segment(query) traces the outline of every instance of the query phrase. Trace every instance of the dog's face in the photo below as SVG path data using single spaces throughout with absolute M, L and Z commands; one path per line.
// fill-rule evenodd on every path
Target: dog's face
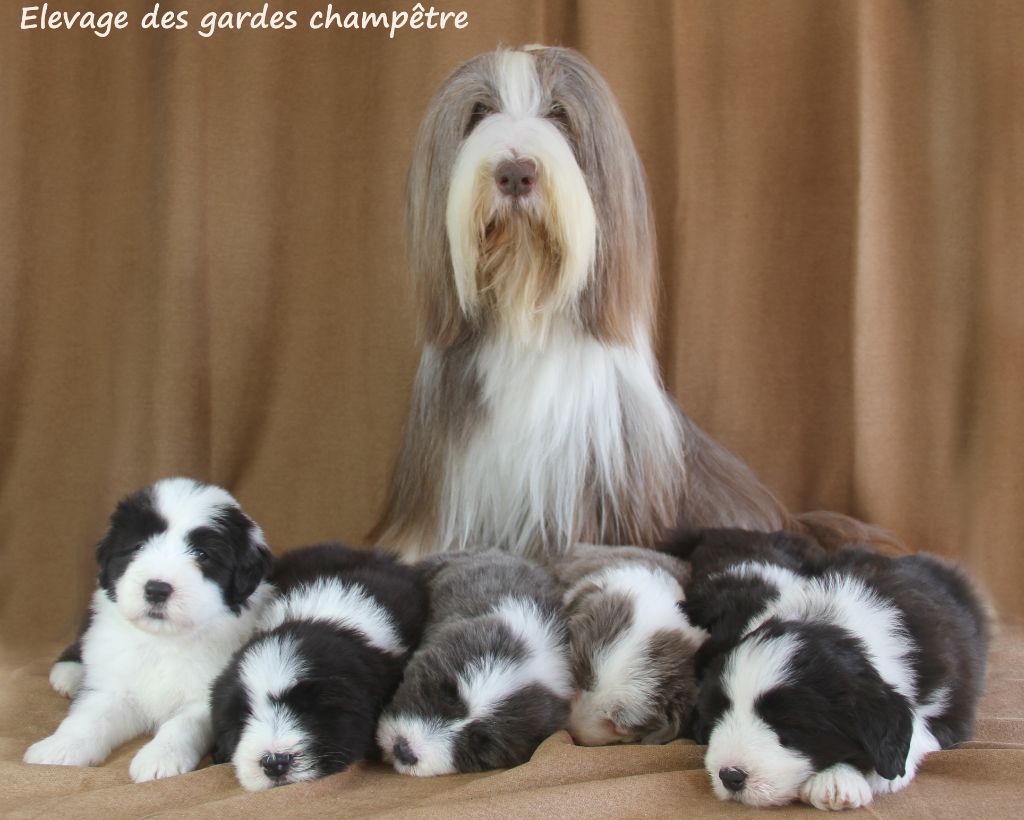
M 783 805 L 797 799 L 802 785 L 815 774 L 835 764 L 846 763 L 864 772 L 874 770 L 885 779 L 903 775 L 913 724 L 909 702 L 885 683 L 865 656 L 860 641 L 833 625 L 768 621 L 711 664 L 700 691 L 694 734 L 697 742 L 709 744 L 704 762 L 716 795 L 723 800 L 734 800 L 753 806 Z
M 322 624 L 304 624 L 302 637 L 285 627 L 255 638 L 236 657 L 214 685 L 211 701 L 215 743 L 213 756 L 216 763 L 233 761 L 239 782 L 250 791 L 314 779 L 346 769 L 351 763 L 364 759 L 373 747 L 376 693 L 369 691 L 378 682 L 362 668 L 362 660 L 346 646 L 332 642 L 332 627 Z
M 97 548 L 98 583 L 123 617 L 137 627 L 155 633 L 181 633 L 202 628 L 223 615 L 236 615 L 270 569 L 270 555 L 261 530 L 244 514 L 232 496 L 223 489 L 182 478 L 163 480 L 122 500 L 111 517 L 109 528 Z
M 550 628 L 536 624 L 536 613 L 525 606 L 519 614 L 530 623 L 531 638 L 525 640 L 510 627 L 508 616 L 486 616 L 447 625 L 414 655 L 405 671 L 401 685 L 378 724 L 377 740 L 385 759 L 401 773 L 424 776 L 502 768 L 522 764 L 545 738 L 564 726 L 568 710 L 569 680 L 563 645 Z
M 589 576 L 565 595 L 569 618 L 570 656 L 576 690 L 567 727 L 576 742 L 587 746 L 634 742 L 665 743 L 677 737 L 690 719 L 696 694 L 693 666 L 694 651 L 704 638 L 703 631 L 692 628 L 678 606 L 683 593 L 677 581 L 662 570 L 626 564 Z
M 409 177 L 410 261 L 416 272 L 429 340 L 449 345 L 469 326 L 495 326 L 535 336 L 556 313 L 572 317 L 600 336 L 627 338 L 650 316 L 655 255 L 643 172 L 620 112 L 607 85 L 582 56 L 568 49 L 531 47 L 479 55 L 454 71 L 436 95 L 420 131 Z

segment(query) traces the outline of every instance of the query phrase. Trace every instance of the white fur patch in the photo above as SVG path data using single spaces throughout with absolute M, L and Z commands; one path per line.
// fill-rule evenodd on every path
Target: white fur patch
M 80 688 L 84 673 L 82 663 L 75 661 L 60 661 L 53 664 L 49 674 L 49 680 L 52 687 L 55 691 L 64 696 L 70 698 L 74 696 Z
M 746 640 L 733 651 L 722 672 L 723 690 L 732 702 L 712 731 L 705 757 L 705 765 L 716 795 L 723 800 L 733 799 L 754 806 L 783 805 L 797 798 L 801 786 L 814 771 L 810 760 L 800 753 L 782 746 L 776 734 L 755 712 L 754 705 L 759 696 L 785 683 L 788 678 L 791 659 L 799 647 L 799 641 L 792 634 L 774 638 Z M 721 781 L 718 771 L 730 768 L 742 769 L 748 775 L 744 788 L 736 793 L 729 791 Z
M 794 587 L 799 587 L 805 579 L 788 569 L 777 565 L 753 561 L 749 561 L 731 566 L 719 573 L 712 574 L 709 578 L 715 578 L 725 574 L 741 579 L 754 578 L 761 579 L 775 587 L 780 591 Z
M 246 692 L 251 714 L 247 719 L 232 760 L 240 783 L 250 791 L 265 789 L 277 784 L 263 771 L 260 759 L 268 753 L 292 753 L 295 757 L 287 775 L 287 782 L 297 782 L 315 777 L 305 753 L 310 740 L 286 705 L 274 703 L 271 698 L 282 694 L 297 684 L 307 670 L 294 638 L 271 635 L 263 638 L 247 649 L 239 667 L 239 678 Z
M 337 578 L 320 578 L 313 582 L 299 586 L 277 600 L 268 609 L 261 623 L 263 631 L 268 631 L 289 620 L 324 622 L 359 633 L 369 645 L 393 655 L 402 655 L 406 650 L 390 613 L 360 585 L 344 582 Z
M 576 741 L 585 745 L 601 745 L 641 740 L 629 728 L 650 719 L 649 703 L 656 695 L 657 682 L 649 672 L 649 641 L 657 632 L 679 632 L 696 647 L 708 636 L 704 630 L 692 626 L 676 605 L 685 596 L 678 581 L 662 569 L 634 563 L 624 563 L 584 577 L 566 592 L 564 601 L 567 605 L 592 584 L 600 589 L 590 594 L 615 593 L 625 596 L 632 604 L 631 624 L 610 643 L 600 648 L 590 660 L 595 682 L 590 689 L 581 691 L 573 703 L 569 720 L 569 729 Z M 652 737 L 651 742 L 664 742 Z
M 872 798 L 872 790 L 862 773 L 848 764 L 839 763 L 811 776 L 800 789 L 799 796 L 802 801 L 822 810 L 838 810 L 858 808 L 871 802 Z
M 658 475 L 684 474 L 677 416 L 657 381 L 648 352 L 620 346 L 606 346 L 595 339 L 578 336 L 567 327 L 558 330 L 547 346 L 510 345 L 491 340 L 483 346 L 475 362 L 485 413 L 462 450 L 450 452 L 441 493 L 440 545 L 450 549 L 474 549 L 501 543 L 514 553 L 524 554 L 538 535 L 551 527 L 568 540 L 545 545 L 550 552 L 569 548 L 580 498 L 593 491 L 608 499 L 621 497 L 620 477 L 629 473 L 632 454 L 623 447 L 622 426 L 629 412 L 646 420 L 637 433 L 649 440 L 633 444 L 637 451 L 665 460 L 653 471 Z M 424 366 L 429 366 L 430 348 L 424 355 Z M 590 465 L 590 475 L 580 465 Z
M 377 739 L 385 760 L 393 765 L 398 773 L 420 776 L 433 776 L 456 773 L 453 755 L 453 744 L 459 730 L 465 725 L 465 721 L 445 721 L 441 719 L 428 719 L 416 716 L 399 714 L 382 716 L 378 728 Z M 410 765 L 395 758 L 393 752 L 394 744 L 401 739 L 405 741 L 417 759 L 416 764 Z

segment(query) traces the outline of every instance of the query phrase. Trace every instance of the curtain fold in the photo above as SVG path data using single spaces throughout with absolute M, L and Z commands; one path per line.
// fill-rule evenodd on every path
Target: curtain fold
M 436 86 L 460 61 L 501 44 L 552 42 L 581 49 L 605 76 L 621 102 L 649 176 L 657 221 L 662 277 L 657 346 L 667 386 L 698 423 L 747 460 L 791 509 L 835 508 L 890 527 L 911 544 L 963 560 L 984 580 L 1007 616 L 1024 616 L 1024 466 L 1024 168 L 1024 62 L 1020 57 L 1024 12 L 1017 3 L 815 2 L 468 2 L 469 28 L 442 32 L 223 31 L 206 40 L 194 31 L 205 4 L 187 1 L 194 27 L 184 32 L 21 32 L 10 13 L 0 28 L 0 345 L 0 615 L 6 636 L 25 640 L 70 629 L 92 584 L 92 548 L 117 497 L 163 475 L 185 473 L 227 485 L 266 530 L 276 550 L 329 537 L 360 541 L 380 508 L 406 411 L 417 357 L 415 318 L 402 250 L 404 177 L 417 125 Z

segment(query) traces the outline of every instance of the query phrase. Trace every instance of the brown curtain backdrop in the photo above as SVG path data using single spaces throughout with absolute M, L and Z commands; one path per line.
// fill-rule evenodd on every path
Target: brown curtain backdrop
M 1006 615 L 1024 616 L 1024 270 L 1024 59 L 1024 7 L 1017 3 L 825 2 L 464 2 L 442 6 L 469 11 L 468 29 L 430 32 L 223 31 L 206 40 L 195 31 L 203 10 L 258 9 L 263 3 L 164 3 L 192 13 L 189 31 L 138 31 L 149 2 L 125 2 L 133 27 L 103 39 L 83 32 L 18 30 L 20 3 L 5 4 L 0 21 L 0 614 L 5 642 L 51 641 L 69 632 L 93 583 L 92 548 L 117 497 L 162 475 L 185 474 L 226 485 L 265 528 L 276 550 L 331 537 L 360 541 L 379 510 L 408 402 L 418 351 L 402 246 L 403 179 L 417 125 L 435 88 L 459 61 L 500 44 L 544 42 L 580 48 L 607 78 L 622 104 L 650 177 L 658 223 L 663 283 L 658 348 L 667 385 L 696 421 L 746 459 L 792 509 L 833 508 L 888 526 L 912 544 L 963 560 L 985 580 Z M 305 17 L 326 2 L 272 3 Z M 59 8 L 111 9 L 117 3 L 58 4 Z

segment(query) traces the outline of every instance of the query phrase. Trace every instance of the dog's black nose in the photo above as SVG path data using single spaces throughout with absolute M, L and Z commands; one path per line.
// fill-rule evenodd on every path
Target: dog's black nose
M 290 768 L 294 759 L 294 755 L 289 753 L 272 753 L 268 752 L 260 758 L 260 764 L 267 776 L 271 778 L 279 778 L 284 776 Z
M 144 588 L 144 593 L 146 601 L 151 604 L 159 604 L 164 602 L 169 598 L 173 591 L 173 586 L 167 582 L 155 580 L 148 580 Z
M 418 761 L 418 757 L 414 753 L 408 742 L 405 738 L 400 738 L 393 744 L 393 755 L 396 761 L 409 766 L 415 765 Z
M 747 774 L 744 770 L 737 768 L 732 767 L 728 768 L 721 768 L 719 771 L 719 777 L 725 787 L 730 791 L 735 793 L 743 789 L 747 778 Z
M 500 191 L 507 196 L 518 197 L 527 195 L 534 187 L 537 177 L 536 165 L 533 160 L 520 158 L 513 160 L 505 160 L 496 167 L 494 177 Z

